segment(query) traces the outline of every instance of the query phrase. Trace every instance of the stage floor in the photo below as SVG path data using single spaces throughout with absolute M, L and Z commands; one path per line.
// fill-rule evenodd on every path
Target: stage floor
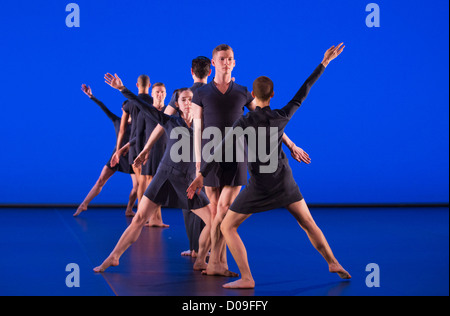
M 126 218 L 122 210 L 92 208 L 77 218 L 72 217 L 74 209 L 0 209 L 0 296 L 144 296 L 382 296 L 408 296 L 449 295 L 449 208 L 311 208 L 312 216 L 324 233 L 336 257 L 353 278 L 349 281 L 343 281 L 337 275 L 329 273 L 326 262 L 312 246 L 306 235 L 289 213 L 283 209 L 252 215 L 241 227 L 239 231 L 248 251 L 250 265 L 257 287 L 252 290 L 226 290 L 220 286 L 233 278 L 204 276 L 192 269 L 193 259 L 179 255 L 189 247 L 181 210 L 163 209 L 163 219 L 171 228 L 144 228 L 140 238 L 123 256 L 118 267 L 111 267 L 103 274 L 96 274 L 91 270 L 106 258 L 131 220 Z M 379 266 L 379 287 L 368 287 L 365 282 L 372 270 L 366 272 L 366 266 L 373 262 Z M 70 263 L 75 263 L 79 268 L 79 287 L 68 287 L 65 280 L 74 270 L 65 270 Z M 233 258 L 229 255 L 229 269 L 239 273 Z

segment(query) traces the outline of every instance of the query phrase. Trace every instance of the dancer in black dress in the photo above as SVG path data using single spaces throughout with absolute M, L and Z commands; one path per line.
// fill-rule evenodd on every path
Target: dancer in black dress
M 236 83 L 232 79 L 232 71 L 235 66 L 234 52 L 230 46 L 223 44 L 216 47 L 213 51 L 212 64 L 215 68 L 215 76 L 213 81 L 206 85 L 197 89 L 192 100 L 194 113 L 195 143 L 196 161 L 200 161 L 204 166 L 203 155 L 204 146 L 212 140 L 201 137 L 203 129 L 212 128 L 218 129 L 224 137 L 226 128 L 232 127 L 235 121 L 244 114 L 244 108 L 247 107 L 250 111 L 255 109 L 252 95 L 247 88 Z M 210 201 L 213 213 L 212 234 L 212 247 L 220 249 L 220 262 L 208 265 L 207 275 L 217 275 L 228 274 L 228 269 L 226 257 L 226 243 L 216 243 L 220 236 L 220 225 L 226 213 L 243 186 L 247 184 L 247 167 L 246 154 L 243 161 L 239 161 L 233 157 L 233 161 L 226 161 L 225 152 L 223 152 L 222 162 L 218 165 L 220 172 L 208 174 L 205 179 L 205 191 Z M 302 150 L 295 145 L 283 134 L 283 142 L 290 148 L 292 156 L 305 156 Z M 199 171 L 201 163 L 196 163 Z
M 181 252 L 181 255 L 186 256 L 191 256 L 196 257 L 199 249 L 199 243 L 198 243 L 200 235 L 204 227 L 204 222 L 194 213 L 187 209 L 182 209 L 183 213 L 187 235 L 189 242 L 189 250 Z M 193 84 L 189 89 L 194 93 L 199 88 L 207 84 L 207 80 L 211 73 L 211 61 L 209 58 L 202 56 L 198 56 L 192 60 L 191 67 L 191 73 L 193 80 Z M 154 130 L 152 134 L 149 138 L 145 147 L 144 148 L 135 160 L 134 165 L 144 164 L 148 159 L 149 155 L 154 149 L 154 145 L 163 134 L 164 136 L 164 130 L 162 126 L 158 125 Z M 164 111 L 165 114 L 172 115 L 178 115 L 178 108 L 176 104 L 177 98 L 176 100 L 177 93 L 174 93 L 168 105 Z
M 178 146 L 178 139 L 168 138 L 166 150 L 157 172 L 139 204 L 137 213 L 132 222 L 122 236 L 111 254 L 100 266 L 94 268 L 94 272 L 102 272 L 108 267 L 118 265 L 120 257 L 129 246 L 136 241 L 147 219 L 162 205 L 174 208 L 189 209 L 201 217 L 205 224 L 199 242 L 200 246 L 198 255 L 194 265 L 194 270 L 203 270 L 207 267 L 206 258 L 210 245 L 211 213 L 207 196 L 202 192 L 194 194 L 191 199 L 186 198 L 186 190 L 195 176 L 195 165 L 192 159 L 176 162 L 171 158 L 171 150 L 173 146 Z M 124 87 L 119 77 L 106 74 L 105 79 L 110 86 L 121 91 L 123 95 L 136 103 L 141 110 L 163 127 L 168 135 L 174 132 L 187 139 L 192 145 L 192 118 L 190 111 L 192 93 L 188 88 L 179 90 L 178 101 L 180 116 L 169 116 L 157 110 Z
M 248 186 L 242 191 L 234 201 L 222 222 L 221 229 L 226 242 L 241 272 L 240 280 L 223 285 L 227 288 L 253 288 L 255 283 L 250 271 L 245 247 L 237 232 L 238 228 L 251 214 L 283 207 L 287 208 L 307 234 L 314 247 L 318 250 L 328 263 L 329 271 L 336 273 L 343 279 L 351 278 L 350 274 L 342 268 L 334 256 L 323 234 L 314 221 L 295 181 L 285 155 L 281 147 L 281 139 L 287 124 L 307 96 L 312 86 L 322 74 L 329 62 L 338 56 L 343 51 L 344 47 L 342 42 L 336 47 L 332 47 L 326 51 L 322 62 L 305 82 L 291 101 L 283 109 L 273 111 L 270 107 L 270 100 L 274 95 L 272 81 L 266 77 L 260 77 L 254 81 L 252 94 L 256 97 L 257 109 L 236 121 L 232 128 L 240 127 L 244 129 L 251 126 L 256 132 L 256 140 L 260 136 L 261 128 L 265 128 L 266 135 L 270 134 L 269 130 L 274 128 L 277 132 L 278 148 L 275 152 L 278 156 L 278 165 L 274 172 L 265 172 L 267 166 L 258 155 L 255 162 L 249 163 L 250 178 Z M 203 177 L 217 169 L 218 162 L 212 161 L 202 167 L 200 173 L 188 189 L 188 198 L 203 186 Z M 233 135 L 229 133 L 221 144 L 224 148 L 228 138 Z M 253 148 L 254 152 L 259 152 L 259 149 Z
M 117 171 L 124 173 L 130 174 L 133 186 L 130 193 L 125 215 L 128 216 L 134 216 L 133 207 L 137 198 L 137 181 L 131 166 L 128 160 L 128 155 L 120 157 L 119 164 L 111 165 L 111 157 L 104 167 L 98 179 L 84 200 L 79 206 L 77 210 L 73 215 L 75 217 L 79 215 L 84 211 L 86 211 L 91 201 L 99 194 L 106 183 L 113 174 Z M 121 121 L 121 118 L 112 113 L 106 106 L 93 95 L 90 87 L 83 84 L 82 87 L 82 91 L 101 108 L 113 123 L 117 138 L 119 133 Z M 130 131 L 131 117 L 129 117 L 122 138 L 122 144 L 127 143 L 130 136 Z M 127 101 L 125 101 L 122 106 L 123 107 Z M 116 150 L 114 149 L 113 156 Z
M 138 191 L 138 200 L 140 201 L 146 189 L 151 182 L 155 174 L 163 156 L 165 150 L 167 139 L 166 135 L 162 135 L 154 145 L 145 162 L 141 164 L 133 164 L 133 168 L 140 170 L 140 175 L 138 179 L 139 186 Z M 135 139 L 136 139 L 134 146 L 137 156 L 142 152 L 151 134 L 159 124 L 155 122 L 146 115 L 140 111 L 139 112 L 136 127 Z M 152 85 L 151 94 L 153 101 L 153 106 L 160 111 L 164 111 L 166 107 L 165 107 L 164 103 L 166 96 L 166 86 L 162 83 L 158 82 Z M 162 218 L 161 209 L 159 209 L 146 225 L 150 227 L 169 227 L 169 225 L 164 224 Z
M 125 104 L 123 114 L 121 120 L 119 133 L 117 138 L 116 149 L 118 152 L 125 142 L 122 139 L 126 130 L 127 122 L 130 116 L 131 118 L 131 124 L 130 139 L 136 137 L 137 124 L 139 112 L 139 108 L 136 106 L 134 101 L 130 101 Z M 151 104 L 153 103 L 153 98 L 149 94 L 149 90 L 151 85 L 150 78 L 145 74 L 139 76 L 137 80 L 136 86 L 138 89 L 138 94 L 142 99 Z M 139 182 L 141 173 L 141 169 L 133 166 L 134 160 L 139 153 L 136 148 L 136 143 L 132 146 L 130 146 L 128 153 L 129 164 L 132 165 L 133 170 L 136 175 L 138 190 L 140 184 Z M 139 205 L 139 198 L 138 203 Z

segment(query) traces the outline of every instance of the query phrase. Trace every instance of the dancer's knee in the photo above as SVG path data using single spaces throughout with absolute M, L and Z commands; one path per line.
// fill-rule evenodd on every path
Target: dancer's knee
M 309 219 L 302 219 L 299 223 L 303 230 L 304 230 L 309 233 L 310 232 L 312 232 L 317 229 L 317 225 L 316 224 L 312 218 L 307 218 Z
M 132 223 L 133 224 L 137 226 L 144 226 L 148 219 L 143 216 L 142 217 L 142 213 L 138 212 L 137 213 L 133 218 Z

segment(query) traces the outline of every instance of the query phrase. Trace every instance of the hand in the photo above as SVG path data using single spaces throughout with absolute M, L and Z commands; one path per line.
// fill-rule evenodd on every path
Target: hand
M 189 199 L 192 199 L 195 194 L 196 193 L 200 194 L 201 191 L 203 187 L 203 176 L 199 173 L 197 177 L 191 184 L 186 191 Z
M 149 152 L 147 151 L 142 151 L 136 158 L 134 161 L 134 164 L 135 168 L 140 168 L 140 166 L 144 164 L 148 161 L 149 157 Z
M 91 88 L 90 87 L 85 85 L 86 84 L 82 84 L 81 89 L 90 99 L 93 95 L 92 94 Z
M 330 61 L 331 61 L 337 57 L 341 54 L 345 47 L 346 46 L 342 44 L 344 43 L 340 43 L 337 47 L 333 46 L 326 51 L 324 55 L 324 58 L 322 64 L 326 67 Z
M 307 164 L 310 164 L 311 160 L 309 157 L 309 155 L 302 149 L 301 148 L 294 145 L 292 149 L 291 150 L 291 156 L 296 160 L 299 162 L 303 162 Z
M 123 84 L 121 80 L 116 73 L 114 76 L 109 73 L 106 73 L 104 77 L 106 83 L 112 87 L 116 89 L 121 90 L 124 88 Z
M 118 164 L 120 159 L 120 155 L 119 152 L 115 152 L 112 157 L 110 162 L 110 166 L 113 168 Z

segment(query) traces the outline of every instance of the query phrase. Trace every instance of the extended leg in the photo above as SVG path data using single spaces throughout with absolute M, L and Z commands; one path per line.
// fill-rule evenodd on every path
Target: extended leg
M 133 218 L 132 222 L 125 231 L 114 249 L 107 259 L 98 267 L 94 268 L 94 272 L 101 272 L 105 271 L 108 267 L 112 266 L 116 266 L 119 264 L 119 260 L 123 253 L 138 239 L 145 224 L 147 220 L 157 209 L 159 206 L 144 196 L 141 201 L 138 207 L 138 210 L 135 217 Z
M 116 172 L 105 165 L 98 179 L 84 200 L 79 206 L 77 210 L 73 215 L 75 217 L 77 216 L 84 211 L 86 211 L 90 203 L 101 191 L 103 187 L 109 179 L 109 178 Z
M 287 208 L 291 214 L 295 217 L 299 224 L 304 230 L 309 238 L 312 244 L 319 252 L 325 259 L 329 266 L 329 271 L 333 273 L 337 273 L 342 279 L 349 279 L 351 278 L 350 274 L 346 271 L 342 267 L 334 256 L 332 251 L 324 235 L 313 219 L 308 207 L 304 199 L 303 200 L 293 203 L 287 206 Z

